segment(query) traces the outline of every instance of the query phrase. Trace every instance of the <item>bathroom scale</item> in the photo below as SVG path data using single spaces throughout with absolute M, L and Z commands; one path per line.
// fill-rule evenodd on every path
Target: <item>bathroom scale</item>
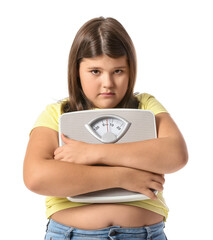
M 75 140 L 93 144 L 123 143 L 140 141 L 152 139 L 157 137 L 155 118 L 154 114 L 150 110 L 130 109 L 113 109 L 107 109 L 87 110 L 65 113 L 60 116 L 59 123 L 59 142 L 60 146 L 65 145 L 61 138 L 61 133 L 70 138 Z M 129 191 L 121 188 L 112 188 L 79 195 L 66 198 L 73 202 L 88 203 L 111 203 L 122 202 L 137 201 L 149 199 L 146 195 L 136 192 Z M 157 195 L 157 190 L 153 192 Z

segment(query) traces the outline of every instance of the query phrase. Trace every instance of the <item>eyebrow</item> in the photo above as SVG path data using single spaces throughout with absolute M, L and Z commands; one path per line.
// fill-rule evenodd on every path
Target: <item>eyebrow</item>
M 124 69 L 128 67 L 126 66 L 118 66 L 116 67 L 112 68 L 114 69 Z M 88 69 L 103 69 L 103 68 L 95 66 L 91 66 L 93 67 L 88 67 Z

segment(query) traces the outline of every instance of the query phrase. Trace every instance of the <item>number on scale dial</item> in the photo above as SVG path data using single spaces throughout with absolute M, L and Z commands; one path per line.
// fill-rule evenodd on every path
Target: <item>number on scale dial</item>
M 105 115 L 107 116 L 102 116 L 94 119 L 87 124 L 85 126 L 91 134 L 99 140 L 104 143 L 114 143 L 118 141 L 127 131 L 131 124 L 131 123 L 120 117 L 115 115 Z

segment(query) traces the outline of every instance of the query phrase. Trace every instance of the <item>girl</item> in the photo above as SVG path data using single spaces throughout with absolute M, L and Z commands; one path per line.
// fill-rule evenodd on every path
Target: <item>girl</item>
M 81 27 L 76 36 L 72 45 L 69 57 L 68 76 L 69 99 L 55 104 L 48 105 L 45 111 L 38 118 L 30 135 L 24 163 L 24 180 L 27 187 L 32 191 L 46 196 L 46 213 L 49 220 L 45 240 L 68 239 L 146 239 L 161 240 L 166 239 L 163 229 L 168 212 L 162 193 L 164 181 L 164 174 L 174 172 L 182 168 L 187 163 L 187 149 L 183 138 L 175 123 L 165 109 L 153 96 L 146 94 L 134 95 L 133 90 L 136 78 L 136 56 L 133 44 L 129 36 L 121 24 L 113 18 L 99 18 L 91 19 Z M 62 135 L 65 146 L 59 147 L 58 141 L 58 119 L 61 114 L 67 112 L 85 110 L 94 108 L 134 108 L 151 110 L 155 114 L 158 138 L 156 139 L 131 143 L 105 144 L 90 144 L 69 139 Z M 150 200 L 111 204 L 86 204 L 70 202 L 66 197 L 114 187 L 123 188 L 129 190 L 142 193 L 148 196 Z M 157 197 L 150 189 L 154 189 L 158 191 Z

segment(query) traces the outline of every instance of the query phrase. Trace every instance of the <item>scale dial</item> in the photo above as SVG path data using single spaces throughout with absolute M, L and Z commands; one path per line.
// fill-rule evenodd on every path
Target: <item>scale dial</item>
M 118 141 L 125 134 L 129 128 L 131 124 L 131 123 L 124 119 L 118 116 L 114 115 L 106 115 L 94 119 L 87 124 L 85 126 L 90 133 L 100 141 L 103 143 L 114 143 Z

